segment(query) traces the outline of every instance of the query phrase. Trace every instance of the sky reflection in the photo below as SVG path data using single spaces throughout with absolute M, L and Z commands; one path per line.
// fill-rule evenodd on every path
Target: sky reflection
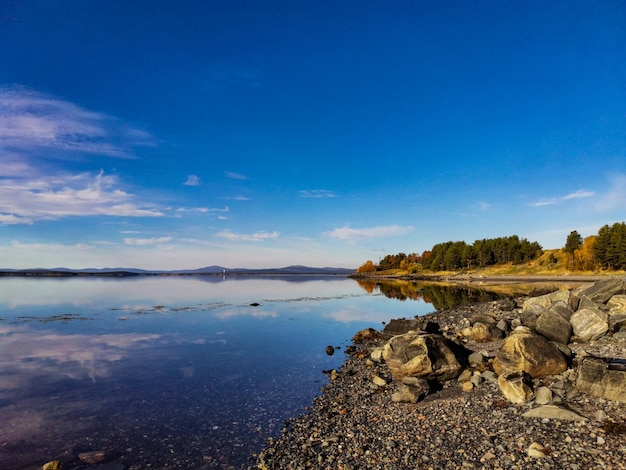
M 380 328 L 381 323 L 395 317 L 410 317 L 432 310 L 424 301 L 399 302 L 376 293 L 365 292 L 356 282 L 345 278 L 299 282 L 259 278 L 207 282 L 199 278 L 154 277 L 135 279 L 0 279 L 0 422 L 8 423 L 0 432 L 0 468 L 18 468 L 48 461 L 68 442 L 78 442 L 87 447 L 104 447 L 123 456 L 127 465 L 177 468 L 173 461 L 186 461 L 189 469 L 203 465 L 203 455 L 238 467 L 272 435 L 279 434 L 283 420 L 303 412 L 328 378 L 321 371 L 340 367 L 344 354 L 326 355 L 326 346 L 346 347 L 356 331 L 368 327 Z M 172 435 L 180 441 L 175 454 L 169 452 Z M 122 449 L 113 444 L 124 441 Z

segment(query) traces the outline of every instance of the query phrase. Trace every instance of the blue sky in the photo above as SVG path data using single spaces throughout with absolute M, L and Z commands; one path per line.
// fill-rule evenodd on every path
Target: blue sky
M 626 4 L 622 0 L 591 1 L 253 1 L 3 0 L 0 4 L 0 267 L 136 267 L 150 269 L 194 268 L 216 264 L 231 267 L 278 267 L 293 264 L 352 267 L 391 253 L 423 252 L 439 242 L 519 235 L 550 249 L 561 247 L 572 229 L 586 237 L 626 216 Z

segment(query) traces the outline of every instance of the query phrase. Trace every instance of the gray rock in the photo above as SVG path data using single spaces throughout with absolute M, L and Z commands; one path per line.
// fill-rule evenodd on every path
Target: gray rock
M 569 304 L 563 301 L 557 301 L 549 307 L 549 310 L 562 316 L 564 319 L 569 320 L 574 311 Z
M 578 391 L 606 399 L 626 403 L 626 361 L 613 360 L 588 356 L 581 360 L 577 372 L 576 380 L 575 384 Z
M 572 326 L 569 320 L 564 317 L 560 311 L 568 310 L 571 317 L 571 311 L 568 307 L 558 304 L 554 304 L 556 305 L 547 310 L 538 317 L 535 327 L 535 331 L 550 340 L 563 344 L 568 344 L 572 333 Z
M 510 331 L 510 327 L 508 322 L 504 319 L 500 319 L 496 325 L 496 327 L 505 333 L 505 334 Z
M 596 303 L 606 303 L 612 296 L 617 295 L 626 294 L 626 283 L 624 278 L 613 278 L 598 282 L 581 291 L 579 295 L 581 298 L 586 297 Z
M 522 414 L 522 416 L 530 418 L 553 419 L 564 421 L 588 421 L 588 419 L 562 406 L 554 405 L 544 405 L 537 408 L 532 409 Z
M 547 294 L 535 297 L 532 297 L 526 300 L 523 305 L 522 309 L 523 313 L 534 306 L 539 306 L 544 309 L 548 309 L 553 304 L 559 301 L 562 301 L 566 303 L 569 303 L 571 292 L 565 289 L 561 289 Z
M 618 332 L 626 329 L 626 314 L 609 314 L 609 328 L 611 332 Z
M 480 352 L 476 352 L 472 353 L 468 356 L 468 359 L 470 366 L 475 366 L 482 365 L 484 361 L 485 357 L 485 354 L 481 351 Z
M 551 390 L 547 387 L 543 386 L 538 388 L 535 393 L 535 403 L 539 405 L 545 405 L 551 403 L 553 398 L 553 394 Z
M 573 333 L 579 341 L 588 341 L 596 339 L 605 334 L 609 330 L 608 318 L 608 314 L 598 308 L 582 308 L 573 313 L 570 319 Z
M 497 378 L 494 372 L 489 370 L 488 370 L 481 373 L 481 378 L 482 376 L 483 380 L 491 383 L 497 383 Z
M 541 315 L 547 311 L 547 306 L 537 303 L 538 304 L 528 303 L 530 299 L 524 303 L 524 308 L 521 313 L 519 318 L 522 325 L 527 327 L 533 330 L 535 329 L 537 320 Z

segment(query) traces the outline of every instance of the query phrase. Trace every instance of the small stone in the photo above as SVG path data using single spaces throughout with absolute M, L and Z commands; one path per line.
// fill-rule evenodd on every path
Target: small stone
M 469 381 L 472 375 L 472 372 L 468 369 L 464 369 L 456 380 L 460 383 L 467 381 Z
M 46 463 L 42 466 L 42 470 L 60 470 L 62 469 L 62 465 L 60 461 L 56 460 L 55 461 L 51 461 Z
M 535 403 L 539 405 L 545 405 L 551 403 L 553 396 L 552 392 L 549 388 L 544 386 L 545 387 L 540 387 L 536 390 L 535 395 Z
M 106 459 L 106 452 L 102 451 L 92 451 L 88 452 L 84 452 L 79 454 L 79 459 L 84 462 L 93 465 L 102 462 Z
M 607 418 L 607 417 L 606 413 L 602 410 L 599 410 L 594 413 L 594 420 L 598 422 L 604 422 Z
M 325 350 L 326 354 L 330 356 L 334 355 L 335 349 L 332 345 L 328 345 Z
M 461 387 L 464 392 L 468 392 L 473 390 L 474 386 L 474 385 L 471 381 L 467 381 L 462 383 Z
M 535 442 L 534 442 L 527 448 L 527 453 L 530 457 L 538 459 L 541 458 L 545 457 L 544 447 L 541 445 Z
M 378 375 L 374 375 L 372 379 L 372 382 L 376 385 L 380 387 L 386 386 L 387 385 L 387 381 L 379 376 Z
M 605 439 L 603 437 L 599 436 L 597 438 L 597 444 L 601 445 L 605 444 Z

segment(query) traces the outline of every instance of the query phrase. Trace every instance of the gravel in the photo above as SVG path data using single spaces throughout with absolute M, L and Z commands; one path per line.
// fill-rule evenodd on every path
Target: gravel
M 391 396 L 396 387 L 385 365 L 368 360 L 370 351 L 384 342 L 380 339 L 356 344 L 340 369 L 329 375 L 331 379 L 314 400 L 309 412 L 286 422 L 280 438 L 269 440 L 265 449 L 257 455 L 255 468 L 266 469 L 441 469 L 445 468 L 510 469 L 626 469 L 626 405 L 578 393 L 572 384 L 576 373 L 572 368 L 560 375 L 534 382 L 535 390 L 544 385 L 552 390 L 554 402 L 588 419 L 584 421 L 564 421 L 553 419 L 523 417 L 523 413 L 540 406 L 534 401 L 515 406 L 504 398 L 495 382 L 484 380 L 467 392 L 457 380 L 448 381 L 417 403 L 392 403 Z M 473 316 L 488 313 L 510 322 L 519 314 L 522 297 L 512 309 L 509 302 L 496 301 L 438 311 L 427 316 L 430 321 L 436 322 L 447 336 L 459 338 L 458 332 L 469 325 Z M 586 352 L 601 356 L 626 359 L 626 344 L 609 338 L 585 344 L 571 345 L 576 356 Z M 464 342 L 466 348 L 494 357 L 502 342 L 476 343 Z M 373 376 L 385 379 L 386 385 L 374 385 Z

